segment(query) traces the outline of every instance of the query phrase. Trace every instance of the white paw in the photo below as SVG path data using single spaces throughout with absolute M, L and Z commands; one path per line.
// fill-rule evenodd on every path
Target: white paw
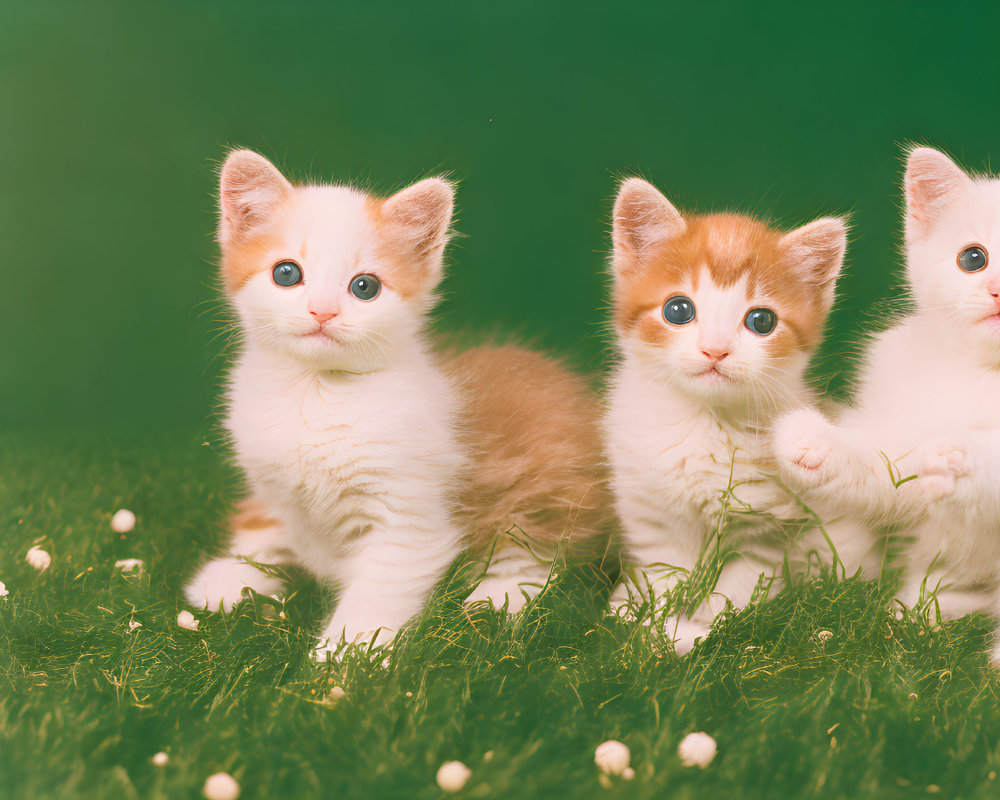
M 910 494 L 918 493 L 923 499 L 931 502 L 951 496 L 955 491 L 957 478 L 967 475 L 971 472 L 965 447 L 946 441 L 927 442 L 919 448 L 916 455 L 916 478 L 900 485 L 900 491 Z
M 278 579 L 268 575 L 239 558 L 228 557 L 213 560 L 204 565 L 190 582 L 186 586 L 184 591 L 187 601 L 193 606 L 211 611 L 223 610 L 228 613 L 245 597 L 244 590 L 249 588 L 261 594 L 274 594 L 282 588 L 282 582 Z
M 501 609 L 506 604 L 508 614 L 512 615 L 517 613 L 525 606 L 529 599 L 537 595 L 541 587 L 524 581 L 529 580 L 521 576 L 511 576 L 495 577 L 487 576 L 478 584 L 465 601 L 466 606 L 481 602 L 491 602 L 493 609 Z
M 684 617 L 670 617 L 665 621 L 664 628 L 665 633 L 673 642 L 675 651 L 678 656 L 684 656 L 692 650 L 699 640 L 707 636 L 711 628 L 706 624 L 690 620 Z
M 367 645 L 374 648 L 390 649 L 394 640 L 395 632 L 385 628 L 374 630 L 357 632 L 349 639 L 342 626 L 338 628 L 332 625 L 318 639 L 319 643 L 312 652 L 311 656 L 316 663 L 334 662 L 339 664 L 346 653 L 348 645 L 353 644 Z M 388 659 L 384 659 L 383 666 L 387 666 Z
M 831 425 L 822 415 L 812 409 L 801 409 L 781 417 L 774 426 L 773 440 L 774 450 L 782 475 L 794 486 L 814 487 L 825 482 L 835 473 L 837 457 L 831 435 Z

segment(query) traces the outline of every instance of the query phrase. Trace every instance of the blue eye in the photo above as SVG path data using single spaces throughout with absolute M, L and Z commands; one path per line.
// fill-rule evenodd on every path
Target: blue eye
M 748 330 L 759 335 L 767 335 L 773 331 L 777 323 L 777 316 L 772 310 L 765 308 L 757 308 L 749 311 L 745 318 L 744 323 Z
M 684 296 L 676 296 L 667 300 L 664 305 L 663 312 L 664 319 L 669 323 L 675 325 L 683 325 L 693 320 L 695 316 L 695 308 L 693 302 L 688 298 Z
M 988 254 L 984 248 L 978 245 L 971 245 L 959 253 L 957 261 L 958 265 L 963 271 L 970 272 L 977 272 L 985 268 L 988 263 Z
M 352 294 L 362 301 L 370 301 L 376 298 L 380 292 L 381 284 L 379 280 L 376 276 L 369 274 L 363 274 L 355 277 L 351 282 L 349 287 Z
M 273 280 L 276 285 L 283 287 L 292 287 L 302 282 L 303 278 L 303 274 L 299 265 L 292 261 L 281 261 L 273 267 L 272 274 Z

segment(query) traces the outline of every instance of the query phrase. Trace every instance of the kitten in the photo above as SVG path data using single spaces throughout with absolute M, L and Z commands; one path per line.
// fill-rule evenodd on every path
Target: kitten
M 776 452 L 786 481 L 806 491 L 804 497 L 875 526 L 897 527 L 901 537 L 911 538 L 899 598 L 910 607 L 921 601 L 924 578 L 928 591 L 936 589 L 942 615 L 953 618 L 978 609 L 1000 615 L 1000 431 L 1000 265 L 992 262 L 990 253 L 1000 255 L 1000 180 L 969 176 L 943 154 L 927 147 L 910 151 L 905 174 L 907 272 L 915 309 L 895 326 L 873 338 L 859 382 L 856 407 L 846 411 L 836 426 L 814 412 L 800 411 L 780 421 L 775 434 Z
M 781 411 L 814 403 L 803 376 L 811 353 L 818 345 L 846 248 L 846 226 L 840 218 L 823 218 L 784 235 L 749 216 L 737 214 L 683 215 L 652 185 L 635 177 L 622 183 L 613 211 L 613 273 L 614 319 L 621 359 L 615 372 L 605 421 L 618 511 L 624 530 L 628 558 L 657 594 L 673 588 L 681 570 L 690 571 L 719 523 L 728 489 L 733 510 L 754 509 L 741 523 L 748 526 L 738 553 L 722 570 L 715 591 L 739 606 L 746 605 L 761 574 L 781 564 L 781 552 L 768 547 L 777 517 L 795 513 L 785 495 L 767 474 L 774 468 L 766 441 L 771 420 Z M 707 632 L 717 599 L 671 621 L 678 653 L 689 650 L 695 638 Z M 616 591 L 612 605 L 624 606 L 630 593 L 646 591 L 626 581 Z
M 278 591 L 280 582 L 246 561 L 297 564 L 340 591 L 318 654 L 322 659 L 344 639 L 385 642 L 422 608 L 438 579 L 465 547 L 479 554 L 496 550 L 488 575 L 471 597 L 515 610 L 546 581 L 549 563 L 497 536 L 516 525 L 550 550 L 564 536 L 583 542 L 607 536 L 609 527 L 596 404 L 581 381 L 551 359 L 512 347 L 486 347 L 446 356 L 433 354 L 424 327 L 434 302 L 452 215 L 453 189 L 447 181 L 431 177 L 382 200 L 345 186 L 293 186 L 267 159 L 249 151 L 234 151 L 221 170 L 219 234 L 223 287 L 240 323 L 244 341 L 230 377 L 226 423 L 253 494 L 233 521 L 228 554 L 207 563 L 186 587 L 191 604 L 229 611 L 247 586 L 263 594 Z

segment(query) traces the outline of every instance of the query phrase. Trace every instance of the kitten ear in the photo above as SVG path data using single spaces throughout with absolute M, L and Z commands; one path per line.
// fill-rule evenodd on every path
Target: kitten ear
M 231 151 L 220 172 L 220 219 L 218 237 L 223 244 L 228 244 L 244 236 L 263 221 L 288 198 L 293 190 L 292 185 L 271 162 L 257 153 L 244 149 Z
M 783 236 L 779 242 L 791 267 L 807 284 L 818 290 L 822 305 L 828 308 L 832 305 L 835 282 L 841 271 L 847 245 L 847 224 L 843 218 L 827 217 L 811 222 Z
M 439 272 L 442 252 L 448 240 L 454 202 L 454 185 L 443 178 L 428 178 L 400 191 L 381 202 L 377 210 L 376 219 L 384 241 L 391 244 L 392 252 L 400 259 L 412 263 L 414 259 L 424 269 L 432 273 Z
M 936 149 L 925 147 L 919 147 L 910 151 L 907 161 L 904 183 L 907 207 L 906 229 L 908 234 L 919 236 L 928 233 L 940 214 L 955 198 L 960 191 L 972 182 L 969 176 L 948 157 Z
M 639 178 L 629 178 L 621 184 L 614 204 L 613 223 L 614 269 L 620 275 L 634 268 L 653 247 L 684 232 L 686 224 L 678 210 L 651 184 Z

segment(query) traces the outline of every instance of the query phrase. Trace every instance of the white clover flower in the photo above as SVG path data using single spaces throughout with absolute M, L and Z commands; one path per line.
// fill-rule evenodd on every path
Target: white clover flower
M 443 791 L 451 793 L 456 792 L 462 789 L 472 774 L 470 769 L 463 763 L 459 761 L 450 761 L 444 763 L 439 769 L 436 776 L 437 783 Z
M 134 619 L 135 618 L 130 618 L 128 624 L 128 628 L 130 632 L 135 630 L 140 627 L 142 627 L 142 623 Z
M 0 597 L 5 597 L 9 595 L 9 591 L 5 585 L 1 580 L 0 583 Z
M 123 572 L 127 572 L 141 570 L 144 568 L 144 562 L 140 559 L 129 558 L 131 559 L 121 559 L 115 561 L 115 567 Z
M 686 735 L 678 747 L 678 754 L 682 760 L 682 764 L 687 767 L 696 766 L 704 768 L 713 760 L 717 753 L 717 744 L 713 737 L 703 732 L 697 732 Z
M 169 757 L 167 753 L 162 751 L 157 753 L 153 756 L 151 760 L 154 765 L 160 767 L 164 766 L 168 763 Z
M 27 553 L 25 559 L 30 565 L 39 571 L 45 571 L 51 564 L 51 556 L 49 553 L 37 546 L 32 546 Z
M 113 531 L 123 534 L 133 530 L 136 523 L 136 517 L 134 513 L 127 509 L 119 509 L 113 516 L 111 520 L 111 527 Z
M 194 617 L 192 613 L 186 610 L 183 610 L 178 614 L 177 623 L 179 627 L 194 631 L 198 629 L 199 621 Z
M 224 772 L 220 772 L 210 776 L 205 782 L 203 788 L 203 796 L 209 800 L 235 800 L 239 797 L 241 789 L 237 781 L 230 775 Z
M 631 754 L 629 748 L 624 744 L 616 740 L 609 740 L 596 747 L 594 759 L 595 763 L 604 774 L 611 775 L 622 775 L 629 766 Z

